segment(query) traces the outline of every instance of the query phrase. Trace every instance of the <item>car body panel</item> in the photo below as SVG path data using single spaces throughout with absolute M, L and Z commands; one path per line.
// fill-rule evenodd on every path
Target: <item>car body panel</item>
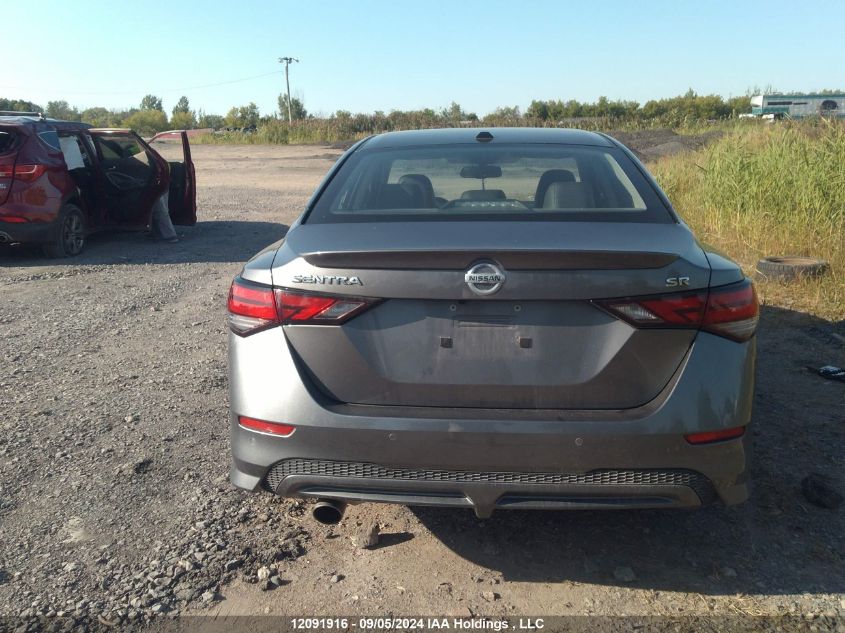
M 0 121 L 0 126 L 17 130 L 20 136 L 20 140 L 12 152 L 5 154 L 3 158 L 9 160 L 14 155 L 14 166 L 35 164 L 43 166 L 44 171 L 36 180 L 27 182 L 17 179 L 6 179 L 5 200 L 0 206 L 0 227 L 4 224 L 3 220 L 4 216 L 24 218 L 29 222 L 40 224 L 49 223 L 55 219 L 61 206 L 74 188 L 73 182 L 68 175 L 61 150 L 48 144 L 38 135 L 47 129 L 36 129 L 26 125 L 9 125 L 5 116 Z
M 390 299 L 340 327 L 286 326 L 287 339 L 316 383 L 330 396 L 344 402 L 389 405 L 534 408 L 631 408 L 648 401 L 667 383 L 695 336 L 687 329 L 672 332 L 637 330 L 590 304 L 590 300 L 667 292 L 667 279 L 683 277 L 689 290 L 707 287 L 711 276 L 705 256 L 687 228 L 673 223 L 644 225 L 603 223 L 597 226 L 579 222 L 484 223 L 450 223 L 446 230 L 438 223 L 409 224 L 389 223 L 302 225 L 289 233 L 284 246 L 301 257 L 273 268 L 272 282 L 279 287 Z M 495 296 L 481 298 L 463 281 L 468 268 L 479 261 L 495 262 L 508 277 Z M 310 263 L 330 264 L 334 261 L 360 267 L 327 268 Z M 361 284 L 345 285 L 336 281 L 355 277 Z M 466 241 L 469 234 L 473 249 L 460 248 Z M 531 348 L 519 348 L 520 341 L 530 341 Z
M 292 458 L 358 462 L 406 468 L 439 469 L 456 472 L 528 472 L 585 473 L 598 469 L 688 469 L 708 477 L 723 503 L 739 503 L 748 496 L 746 438 L 702 446 L 691 446 L 682 437 L 687 433 L 748 425 L 750 420 L 755 371 L 755 340 L 739 344 L 702 332 L 673 378 L 653 402 L 634 409 L 601 412 L 545 410 L 520 412 L 484 409 L 430 411 L 425 408 L 343 407 L 321 398 L 290 354 L 278 353 L 286 344 L 283 328 L 274 328 L 244 339 L 230 334 L 230 427 L 233 458 L 232 481 L 242 488 L 258 490 L 273 464 Z M 277 438 L 252 432 L 238 425 L 237 414 L 295 425 L 296 431 L 290 438 Z M 529 491 L 539 498 L 555 493 L 541 486 L 496 487 L 497 497 Z M 424 481 L 403 481 L 399 492 L 411 496 L 431 487 Z M 440 486 L 472 500 L 471 486 Z M 313 484 L 327 485 L 325 481 L 312 477 L 299 482 L 291 493 Z M 366 486 L 364 482 L 334 481 L 333 486 Z M 481 515 L 493 510 L 488 499 L 486 507 L 473 506 Z M 370 482 L 369 488 L 378 493 L 384 482 Z M 250 368 L 248 381 L 242 380 L 242 368 Z M 588 499 L 598 492 L 583 490 Z M 393 501 L 405 503 L 400 493 Z M 568 491 L 571 498 L 577 498 L 577 491 Z
M 341 327 L 289 326 L 285 328 L 288 341 L 313 379 L 327 395 L 341 402 L 387 405 L 450 407 L 531 408 L 633 408 L 654 398 L 678 367 L 696 334 L 689 330 L 664 331 L 635 329 L 589 304 L 578 301 L 475 301 L 456 304 L 446 301 L 392 300 L 379 305 Z M 520 347 L 520 340 L 530 341 L 530 347 Z M 448 347 L 441 344 L 443 337 L 449 340 Z
M 496 298 L 567 299 L 595 298 L 594 280 L 599 278 L 603 296 L 609 297 L 666 292 L 666 277 L 690 276 L 690 288 L 707 287 L 710 281 L 709 263 L 686 226 L 673 224 L 637 225 L 604 225 L 598 230 L 588 223 L 534 222 L 517 226 L 507 222 L 486 222 L 474 227 L 471 223 L 451 222 L 446 229 L 437 223 L 382 223 L 302 225 L 290 228 L 273 266 L 273 282 L 279 286 L 307 288 L 293 278 L 320 275 L 339 276 L 357 274 L 363 282 L 361 287 L 331 284 L 314 284 L 313 290 L 329 290 L 336 293 L 379 297 L 468 299 L 477 298 L 462 280 L 467 268 L 478 259 L 496 259 L 496 253 L 533 253 L 540 259 L 564 253 L 605 255 L 608 264 L 600 268 L 561 267 L 558 263 L 544 271 L 542 261 L 530 265 L 526 270 L 511 270 L 503 261 L 503 267 L 510 273 L 507 282 L 496 294 Z M 466 266 L 453 265 L 444 270 L 439 266 L 418 270 L 399 267 L 385 271 L 315 266 L 308 261 L 310 255 L 325 255 L 336 252 L 370 254 L 397 253 L 434 253 L 442 259 L 452 253 L 464 259 Z M 631 253 L 666 255 L 668 261 L 663 267 L 638 270 L 630 258 Z M 472 236 L 472 247 L 466 245 L 468 231 Z M 614 255 L 622 262 L 614 267 Z M 743 279 L 737 273 L 734 280 Z

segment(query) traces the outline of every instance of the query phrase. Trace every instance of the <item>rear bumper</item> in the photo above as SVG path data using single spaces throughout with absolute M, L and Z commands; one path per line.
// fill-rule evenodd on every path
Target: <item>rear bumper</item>
M 684 434 L 749 424 L 754 380 L 755 340 L 740 344 L 701 333 L 674 377 L 657 398 L 641 408 L 619 411 L 539 411 L 466 409 L 444 410 L 342 406 L 324 402 L 301 376 L 279 327 L 248 337 L 230 339 L 230 418 L 233 461 L 231 481 L 248 490 L 266 489 L 282 495 L 473 508 L 480 517 L 498 508 L 638 508 L 693 507 L 717 500 L 733 505 L 748 497 L 746 438 L 693 447 L 684 440 Z M 294 425 L 297 430 L 287 439 L 248 431 L 237 425 L 237 414 Z
M 694 507 L 716 500 L 716 494 L 711 482 L 697 472 L 678 470 L 604 470 L 581 474 L 449 471 L 429 469 L 393 469 L 365 463 L 293 459 L 280 462 L 273 466 L 263 480 L 263 487 L 284 496 L 297 496 L 419 505 L 473 508 L 479 517 L 487 517 L 496 509 L 613 509 Z
M 0 243 L 41 243 L 50 241 L 56 234 L 58 230 L 58 222 L 42 223 L 28 222 L 16 223 L 4 222 L 0 217 Z

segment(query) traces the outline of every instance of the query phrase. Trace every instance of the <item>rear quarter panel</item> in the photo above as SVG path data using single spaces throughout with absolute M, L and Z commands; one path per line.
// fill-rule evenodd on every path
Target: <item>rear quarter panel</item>
M 47 170 L 34 182 L 25 182 L 15 179 L 11 186 L 5 203 L 0 208 L 0 215 L 22 216 L 34 223 L 47 223 L 55 221 L 63 204 L 75 194 L 76 187 L 69 174 L 61 151 L 52 148 L 40 140 L 35 133 L 29 133 L 19 150 L 16 164 L 43 164 Z

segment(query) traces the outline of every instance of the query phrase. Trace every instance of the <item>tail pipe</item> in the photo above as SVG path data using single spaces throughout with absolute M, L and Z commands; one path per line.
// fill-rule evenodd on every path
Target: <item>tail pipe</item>
M 0 244 L 5 243 L 11 243 L 11 237 L 7 234 L 0 232 Z
M 320 523 L 327 525 L 333 525 L 337 524 L 342 520 L 346 507 L 346 503 L 328 499 L 319 499 L 312 508 L 312 515 L 314 519 Z

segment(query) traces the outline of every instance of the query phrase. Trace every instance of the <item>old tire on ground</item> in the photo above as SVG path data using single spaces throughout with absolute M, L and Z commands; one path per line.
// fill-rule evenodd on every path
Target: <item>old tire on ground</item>
M 769 257 L 758 260 L 756 270 L 762 278 L 778 280 L 791 280 L 806 277 L 817 277 L 826 273 L 829 269 L 829 265 L 826 261 L 814 258 L 797 256 L 785 256 L 781 257 Z
M 85 220 L 82 211 L 76 206 L 72 204 L 67 204 L 62 209 L 60 214 L 59 229 L 51 241 L 44 244 L 42 248 L 45 255 L 49 258 L 61 258 L 79 255 L 85 247 Z

